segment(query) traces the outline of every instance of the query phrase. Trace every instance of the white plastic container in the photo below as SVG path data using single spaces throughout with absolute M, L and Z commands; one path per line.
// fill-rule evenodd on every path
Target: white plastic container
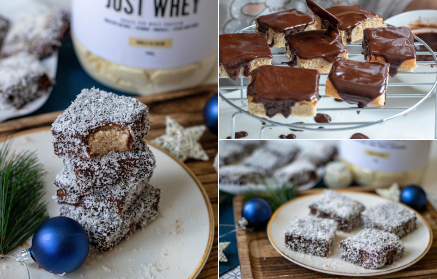
M 359 185 L 382 186 L 388 186 L 395 182 L 402 186 L 410 184 L 415 184 L 419 183 L 427 164 L 430 150 L 430 141 L 391 141 L 365 140 L 357 141 L 345 140 L 339 142 L 339 156 L 351 169 L 354 179 Z
M 217 1 L 209 0 L 184 0 L 168 1 L 158 0 L 154 1 L 146 0 L 72 0 L 72 36 L 76 53 L 81 64 L 87 73 L 100 82 L 108 86 L 121 91 L 144 95 L 191 87 L 201 84 L 216 67 L 217 63 Z

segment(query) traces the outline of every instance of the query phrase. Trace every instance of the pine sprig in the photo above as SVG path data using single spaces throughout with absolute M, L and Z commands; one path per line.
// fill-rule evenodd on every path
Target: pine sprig
M 267 190 L 266 192 L 254 191 L 250 191 L 243 194 L 243 200 L 246 201 L 252 198 L 261 198 L 265 200 L 271 207 L 273 212 L 282 205 L 290 200 L 299 196 L 299 193 L 296 187 L 290 187 L 290 185 L 286 183 L 279 185 L 277 181 L 271 180 L 267 180 L 269 181 L 263 179 L 263 183 Z
M 5 141 L 0 149 L 0 250 L 0 254 L 6 254 L 20 245 L 31 236 L 41 223 L 49 218 L 46 202 L 40 202 L 45 193 L 43 190 L 44 184 L 44 176 L 45 172 L 42 165 L 39 161 L 35 152 L 24 151 L 19 153 L 11 152 L 11 141 Z

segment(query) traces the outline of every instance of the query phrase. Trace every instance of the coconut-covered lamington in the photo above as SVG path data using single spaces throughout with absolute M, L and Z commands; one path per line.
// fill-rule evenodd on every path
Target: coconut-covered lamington
M 89 160 L 84 160 L 78 157 L 70 158 L 64 158 L 64 167 L 69 174 L 73 183 L 77 184 L 79 192 L 86 193 L 92 190 L 97 190 L 105 187 L 107 188 L 117 184 L 132 184 L 151 176 L 156 165 L 156 161 L 154 156 L 145 142 L 141 141 L 134 145 L 130 151 L 122 152 L 111 152 L 107 154 L 93 157 Z
M 383 27 L 387 26 L 383 22 L 383 18 L 379 15 L 371 12 L 364 9 L 358 5 L 351 6 L 335 6 L 325 9 L 336 17 L 342 22 L 338 26 L 344 45 L 352 43 L 357 41 L 363 39 L 363 30 L 369 28 L 374 28 Z M 322 21 L 319 16 L 315 15 L 314 16 L 317 23 L 317 29 L 321 29 L 324 27 L 326 28 L 328 23 Z
M 18 109 L 41 96 L 48 93 L 54 83 L 48 76 L 48 71 L 35 56 L 27 53 L 19 53 L 19 54 L 0 60 L 0 102 L 6 107 L 13 107 Z
M 225 166 L 219 169 L 219 184 L 238 185 L 257 185 L 262 184 L 262 178 L 264 177 L 264 173 L 258 169 L 242 165 L 231 165 Z
M 150 125 L 148 117 L 148 107 L 137 100 L 129 97 L 120 96 L 93 88 L 91 89 L 85 89 L 78 95 L 76 99 L 55 121 L 52 125 L 53 144 L 55 154 L 61 157 L 78 157 L 84 160 L 88 160 L 95 156 L 103 155 L 112 151 L 117 152 L 122 152 L 131 150 L 133 144 L 143 140 L 144 137 L 148 132 Z
M 337 225 L 335 221 L 327 219 L 318 218 L 313 216 L 307 216 L 303 217 L 298 217 L 292 220 L 285 231 L 285 244 L 287 248 L 302 253 L 304 253 L 322 257 L 328 257 L 331 253 L 335 239 L 335 233 Z
M 61 46 L 61 41 L 69 29 L 70 23 L 70 15 L 68 12 L 61 10 L 54 9 L 28 15 L 28 16 L 21 18 L 12 25 L 4 41 L 3 47 L 1 51 L 1 56 L 6 57 L 19 52 L 25 51 L 36 55 L 41 59 L 49 56 Z
M 410 29 L 406 27 L 386 27 L 382 28 L 369 28 L 364 30 L 364 38 L 362 44 L 364 50 L 365 60 L 368 62 L 381 62 L 390 64 L 390 76 L 395 76 L 399 72 L 413 72 L 416 67 L 416 51 L 414 43 L 414 36 Z
M 362 266 L 362 267 L 368 269 L 378 269 L 383 267 L 386 265 L 390 265 L 404 255 L 404 246 L 398 236 L 394 234 L 375 229 L 363 229 L 356 235 L 340 241 L 340 253 L 343 260 Z
M 274 173 L 274 177 L 280 182 L 284 183 L 288 183 L 295 186 L 300 186 L 308 183 L 312 181 L 316 180 L 317 176 L 316 169 L 315 165 L 314 165 L 308 161 L 304 160 L 297 160 L 288 165 L 285 166 L 279 169 Z
M 244 157 L 246 153 L 243 145 L 239 144 L 235 141 L 220 141 L 219 144 L 219 150 L 220 148 L 219 157 L 219 163 L 220 167 L 231 164 L 235 164 L 236 163 Z
M 401 238 L 415 230 L 417 226 L 416 223 L 417 217 L 413 212 L 398 204 L 391 202 L 385 202 L 372 207 L 365 210 L 361 213 L 361 216 L 364 228 L 372 228 L 382 230 L 391 233 L 395 234 Z
M 334 145 L 324 144 L 320 144 L 320 142 L 318 142 L 318 143 L 310 148 L 305 149 L 301 154 L 300 152 L 298 159 L 307 160 L 313 164 L 317 167 L 319 167 L 323 166 L 332 161 L 336 158 L 337 152 L 337 147 Z
M 294 9 L 282 11 L 278 12 L 260 16 L 255 19 L 256 27 L 256 32 L 264 33 L 270 47 L 276 47 L 280 48 L 285 46 L 285 37 L 287 34 L 300 32 L 310 30 L 315 30 L 317 25 L 316 21 L 310 16 L 298 10 Z
M 263 34 L 257 33 L 237 33 L 233 34 L 225 34 L 219 36 L 219 57 L 220 67 L 219 72 L 221 77 L 228 77 L 235 80 L 241 75 L 247 77 L 255 69 L 263 65 L 270 65 L 273 57 L 266 39 Z
M 80 223 L 88 233 L 91 246 L 100 251 L 107 251 L 111 249 L 120 242 L 129 238 L 136 230 L 140 229 L 155 219 L 158 214 L 158 206 L 160 198 L 160 190 L 153 187 L 146 187 L 144 190 L 126 212 L 123 216 L 119 216 L 112 218 L 106 218 L 100 215 L 96 216 L 89 214 L 89 211 L 79 206 L 67 205 L 63 205 L 60 211 L 60 215 L 72 218 Z
M 1 49 L 3 42 L 9 29 L 9 21 L 5 18 L 1 16 L 0 17 L 0 49 Z
M 310 210 L 310 214 L 314 215 L 321 218 L 325 218 L 335 220 L 337 223 L 337 229 L 348 232 L 361 224 L 361 220 L 360 216 L 361 212 L 365 210 L 364 205 L 359 202 L 352 199 L 346 196 L 331 190 L 325 190 L 321 194 L 317 196 L 313 202 L 309 206 Z

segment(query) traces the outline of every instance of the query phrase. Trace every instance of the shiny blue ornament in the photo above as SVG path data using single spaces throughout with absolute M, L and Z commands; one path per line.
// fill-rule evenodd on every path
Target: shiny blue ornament
M 78 222 L 70 218 L 60 216 L 58 217 L 50 218 L 40 225 L 33 235 L 32 246 L 29 250 L 31 257 L 35 261 L 46 271 L 57 274 L 70 273 L 79 268 L 85 261 L 88 255 L 89 249 L 89 239 L 87 233 Z
M 216 135 L 218 135 L 218 93 L 217 93 L 213 95 L 213 96 L 209 98 L 204 108 L 203 113 L 204 122 L 205 124 L 208 128 L 210 132 Z
M 259 228 L 264 226 L 269 220 L 272 214 L 271 206 L 264 200 L 260 198 L 252 198 L 245 203 L 242 209 L 242 217 L 246 218 L 249 223 L 249 227 Z
M 420 212 L 424 210 L 426 206 L 427 199 L 425 191 L 420 187 L 415 185 L 410 185 L 404 188 L 403 188 L 401 192 L 400 201 L 405 204 Z

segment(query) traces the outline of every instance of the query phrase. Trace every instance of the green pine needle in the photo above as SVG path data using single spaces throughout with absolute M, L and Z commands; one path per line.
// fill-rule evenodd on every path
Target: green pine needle
M 49 218 L 47 210 L 47 202 L 40 202 L 46 192 L 43 191 L 44 183 L 43 179 L 45 172 L 42 165 L 39 161 L 35 152 L 24 151 L 19 153 L 11 152 L 11 141 L 6 141 L 0 149 L 0 254 L 6 254 L 20 245 L 32 235 L 39 225 Z
M 299 193 L 296 187 L 290 187 L 290 184 L 284 183 L 281 185 L 277 185 L 278 182 L 271 180 L 267 181 L 263 179 L 263 184 L 265 185 L 267 190 L 266 192 L 254 191 L 247 192 L 243 194 L 243 200 L 246 201 L 253 198 L 261 198 L 265 200 L 270 205 L 273 212 L 282 205 L 290 200 L 295 198 L 299 196 Z

